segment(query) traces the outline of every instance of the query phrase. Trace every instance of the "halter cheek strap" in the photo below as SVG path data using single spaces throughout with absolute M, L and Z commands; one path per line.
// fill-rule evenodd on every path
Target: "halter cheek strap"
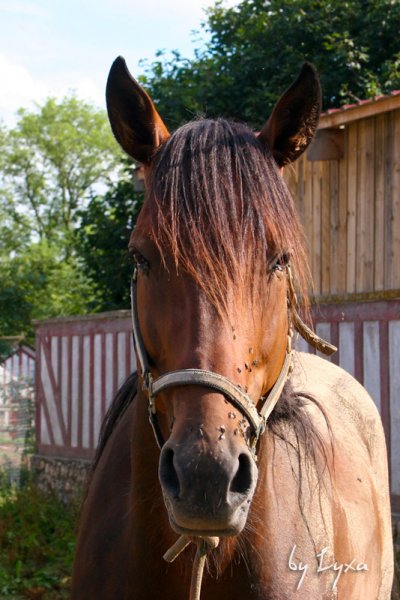
M 201 386 L 221 393 L 245 416 L 251 426 L 250 447 L 254 455 L 259 438 L 265 430 L 267 420 L 274 408 L 280 397 L 284 386 L 292 368 L 291 334 L 289 332 L 286 356 L 279 375 L 274 385 L 266 398 L 261 398 L 263 408 L 259 411 L 249 395 L 240 387 L 224 376 L 207 370 L 199 369 L 183 369 L 164 373 L 160 377 L 153 379 L 146 350 L 141 333 L 138 317 L 136 284 L 137 280 L 137 268 L 135 268 L 131 283 L 131 305 L 133 338 L 138 360 L 138 365 L 143 381 L 143 390 L 147 391 L 149 400 L 149 418 L 158 446 L 162 447 L 164 443 L 163 435 L 160 429 L 157 416 L 156 399 L 157 395 L 166 390 L 173 387 L 191 385 Z M 313 337 L 311 343 L 318 344 L 318 349 L 326 353 L 331 353 L 337 349 L 311 332 Z M 290 302 L 295 310 L 297 300 L 294 289 L 290 267 L 287 268 L 289 282 Z M 294 309 L 296 329 L 301 332 L 298 322 L 306 327 Z

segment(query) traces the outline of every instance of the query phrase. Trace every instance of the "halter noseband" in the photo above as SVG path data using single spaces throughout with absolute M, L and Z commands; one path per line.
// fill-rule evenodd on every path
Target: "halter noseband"
M 259 411 L 249 395 L 240 387 L 224 376 L 207 370 L 199 369 L 184 369 L 168 372 L 155 379 L 153 379 L 139 324 L 137 305 L 137 267 L 135 267 L 131 282 L 131 306 L 133 339 L 138 361 L 138 365 L 143 381 L 142 389 L 147 391 L 149 400 L 149 419 L 158 445 L 161 450 L 164 443 L 164 439 L 160 429 L 157 417 L 156 396 L 165 390 L 175 386 L 195 385 L 205 387 L 221 393 L 246 417 L 252 429 L 249 446 L 254 456 L 259 438 L 265 430 L 267 420 L 279 399 L 287 379 L 292 370 L 291 330 L 289 330 L 286 355 L 279 375 L 274 385 L 266 398 L 262 397 L 263 405 Z M 313 345 L 326 354 L 331 354 L 337 349 L 320 338 L 302 322 L 295 309 L 297 301 L 294 289 L 290 266 L 286 267 L 289 283 L 289 304 L 293 307 L 294 322 L 295 328 Z

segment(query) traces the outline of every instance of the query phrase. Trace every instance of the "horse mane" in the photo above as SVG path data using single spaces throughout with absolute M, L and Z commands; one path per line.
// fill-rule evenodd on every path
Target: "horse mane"
M 219 118 L 194 120 L 180 128 L 157 150 L 148 182 L 147 204 L 152 218 L 152 237 L 163 256 L 167 250 L 172 253 L 177 268 L 181 266 L 190 273 L 218 309 L 224 308 L 227 288 L 244 280 L 251 281 L 255 272 L 267 273 L 273 260 L 281 255 L 289 255 L 298 291 L 304 307 L 308 306 L 308 287 L 310 278 L 303 233 L 293 201 L 272 155 L 245 124 Z M 113 430 L 132 401 L 137 389 L 137 374 L 133 373 L 126 381 L 117 393 L 103 421 L 93 467 L 94 471 Z M 306 429 L 301 416 L 300 405 L 281 401 L 270 418 L 277 435 L 279 422 L 290 420 L 296 424 L 298 441 L 306 443 Z
M 98 443 L 95 456 L 92 465 L 91 472 L 94 473 L 101 456 L 112 433 L 136 395 L 137 391 L 138 376 L 136 370 L 127 378 L 121 387 L 120 387 L 107 411 L 101 426 Z
M 308 306 L 308 286 L 311 278 L 305 248 L 303 231 L 296 213 L 294 203 L 272 155 L 245 124 L 219 118 L 195 120 L 179 128 L 156 152 L 148 182 L 147 207 L 151 216 L 151 236 L 162 256 L 171 252 L 177 269 L 181 267 L 192 276 L 217 308 L 223 308 L 226 300 L 226 291 L 234 286 L 236 294 L 244 286 L 253 285 L 254 275 L 258 273 L 268 274 L 272 261 L 282 255 L 290 257 L 297 288 L 303 304 Z

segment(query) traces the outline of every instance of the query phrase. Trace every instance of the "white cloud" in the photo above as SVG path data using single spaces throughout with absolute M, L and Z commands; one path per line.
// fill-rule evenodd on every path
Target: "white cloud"
M 200 28 L 200 22 L 205 19 L 204 8 L 213 4 L 215 0 L 147 0 L 138 9 L 138 0 L 70 0 L 66 3 L 49 0 L 0 0 L 0 79 L 2 83 L 0 95 L 0 118 L 11 124 L 15 119 L 15 112 L 20 107 L 32 108 L 34 102 L 41 102 L 48 96 L 63 97 L 72 89 L 82 98 L 93 101 L 104 108 L 104 90 L 108 71 L 114 58 L 119 54 L 124 55 L 133 75 L 137 77 L 143 70 L 138 64 L 140 59 L 154 60 L 158 49 L 172 50 L 178 48 L 183 56 L 191 57 L 194 47 L 191 31 Z M 224 6 L 233 6 L 240 0 L 224 0 Z
M 0 96 L 0 113 L 6 122 L 12 121 L 17 108 L 21 106 L 26 106 L 34 101 L 38 101 L 46 95 L 46 89 L 42 84 L 33 78 L 28 69 L 21 65 L 15 63 L 3 54 L 0 54 L 0 79 L 2 82 L 2 88 Z
M 16 110 L 21 107 L 32 109 L 35 103 L 41 103 L 49 96 L 61 98 L 73 90 L 81 98 L 93 102 L 99 106 L 104 106 L 104 90 L 93 79 L 78 72 L 63 72 L 47 81 L 33 76 L 25 66 L 14 62 L 4 54 L 0 54 L 0 81 L 2 81 L 2 88 L 0 96 L 0 115 L 6 124 L 13 125 L 16 117 Z

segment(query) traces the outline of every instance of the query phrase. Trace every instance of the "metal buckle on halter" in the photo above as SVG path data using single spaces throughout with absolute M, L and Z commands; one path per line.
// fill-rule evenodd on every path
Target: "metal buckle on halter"
M 142 390 L 148 392 L 149 404 L 149 409 L 153 415 L 156 413 L 156 407 L 155 396 L 153 392 L 153 379 L 152 375 L 150 371 L 146 371 L 142 374 L 143 380 Z

